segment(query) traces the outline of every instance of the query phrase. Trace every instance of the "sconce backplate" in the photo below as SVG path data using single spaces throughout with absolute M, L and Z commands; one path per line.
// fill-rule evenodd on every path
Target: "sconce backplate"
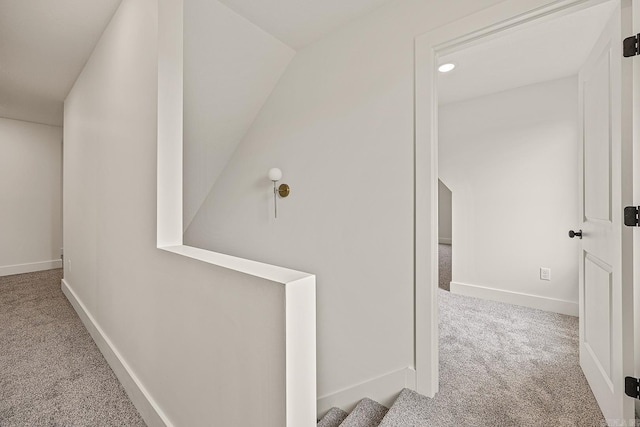
M 287 197 L 290 193 L 290 187 L 286 184 L 281 184 L 278 188 L 278 192 L 280 196 L 280 197 L 284 198 Z

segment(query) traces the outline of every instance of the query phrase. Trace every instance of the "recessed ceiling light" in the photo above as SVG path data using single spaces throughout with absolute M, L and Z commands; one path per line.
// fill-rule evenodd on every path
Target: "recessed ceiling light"
M 438 71 L 443 72 L 441 73 L 446 73 L 451 71 L 455 68 L 455 64 L 451 63 L 446 63 L 444 64 L 443 64 L 438 67 Z

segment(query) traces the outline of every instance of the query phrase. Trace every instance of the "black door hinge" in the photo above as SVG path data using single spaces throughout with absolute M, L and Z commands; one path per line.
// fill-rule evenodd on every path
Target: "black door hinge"
M 636 378 L 632 377 L 625 377 L 625 394 L 630 397 L 637 399 L 640 399 L 640 380 Z
M 624 208 L 624 225 L 632 227 L 638 226 L 640 225 L 639 216 L 640 207 L 633 206 L 629 206 Z
M 640 34 L 629 37 L 623 40 L 623 57 L 631 57 L 635 56 L 640 55 Z

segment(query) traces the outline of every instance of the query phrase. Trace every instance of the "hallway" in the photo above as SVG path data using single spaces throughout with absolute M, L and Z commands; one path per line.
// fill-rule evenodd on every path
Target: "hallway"
M 0 427 L 24 426 L 116 426 L 141 427 L 145 424 L 73 309 L 61 291 L 62 270 L 51 270 L 19 275 L 0 277 L 0 384 Z

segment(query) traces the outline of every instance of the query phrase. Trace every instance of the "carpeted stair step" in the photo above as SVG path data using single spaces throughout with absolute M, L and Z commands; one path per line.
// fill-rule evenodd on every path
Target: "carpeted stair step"
M 368 398 L 363 398 L 357 405 L 351 413 L 346 418 L 340 426 L 341 427 L 377 427 L 384 417 L 388 410 L 386 407 Z
M 379 425 L 379 427 L 395 427 L 418 426 L 427 425 L 429 407 L 428 403 L 430 399 L 411 390 L 405 388 L 401 392 Z
M 347 418 L 348 414 L 342 410 L 338 408 L 334 407 L 329 410 L 322 419 L 318 422 L 317 427 L 337 427 Z

